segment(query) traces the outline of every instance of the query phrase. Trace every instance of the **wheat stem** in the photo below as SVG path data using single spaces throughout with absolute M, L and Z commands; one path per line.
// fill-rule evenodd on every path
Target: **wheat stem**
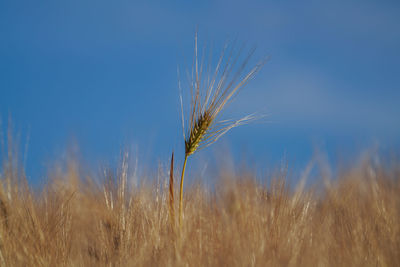
M 175 213 L 174 190 L 174 153 L 172 152 L 171 162 L 170 169 L 169 191 L 169 209 L 170 215 L 171 225 L 174 230 L 175 226 Z
M 182 170 L 180 186 L 180 193 L 179 210 L 179 226 L 181 226 L 182 219 L 183 201 L 183 185 L 184 177 L 186 166 L 187 160 L 189 155 L 185 154 L 185 157 Z

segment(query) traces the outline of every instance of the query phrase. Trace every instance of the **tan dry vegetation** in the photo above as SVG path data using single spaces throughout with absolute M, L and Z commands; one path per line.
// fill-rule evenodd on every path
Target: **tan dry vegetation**
M 0 202 L 0 266 L 7 266 L 400 266 L 400 196 L 399 169 L 376 167 L 366 164 L 345 172 L 325 186 L 308 186 L 302 190 L 290 189 L 282 175 L 275 175 L 267 185 L 258 184 L 252 175 L 233 175 L 226 172 L 220 177 L 213 191 L 200 184 L 189 186 L 184 199 L 184 215 L 181 227 L 173 231 L 169 214 L 168 173 L 161 175 L 158 182 L 147 182 L 135 187 L 128 186 L 127 166 L 125 160 L 118 174 L 107 172 L 103 183 L 90 182 L 79 174 L 76 165 L 70 164 L 66 172 L 54 172 L 51 180 L 41 192 L 35 193 L 24 183 L 23 172 L 17 173 L 12 164 L 4 164 L 1 173 Z

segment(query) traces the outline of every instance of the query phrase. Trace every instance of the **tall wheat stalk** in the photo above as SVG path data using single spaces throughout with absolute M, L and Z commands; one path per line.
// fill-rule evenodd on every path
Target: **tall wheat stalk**
M 174 190 L 174 153 L 172 152 L 170 168 L 170 172 L 169 189 L 169 214 L 172 228 L 174 229 L 175 225 L 175 217 Z
M 251 114 L 237 120 L 219 120 L 219 116 L 221 112 L 231 101 L 241 88 L 245 86 L 250 79 L 252 79 L 264 64 L 266 60 L 263 60 L 254 66 L 246 75 L 242 75 L 247 64 L 254 52 L 254 49 L 250 51 L 241 64 L 238 64 L 240 54 L 243 49 L 242 47 L 236 55 L 234 52 L 234 46 L 228 47 L 228 43 L 223 49 L 217 63 L 215 70 L 211 71 L 211 59 L 209 62 L 205 76 L 203 71 L 204 57 L 204 51 L 199 65 L 198 46 L 198 38 L 196 32 L 195 37 L 195 42 L 194 57 L 191 76 L 189 80 L 191 92 L 191 100 L 188 120 L 189 128 L 185 130 L 185 123 L 181 84 L 179 79 L 180 98 L 182 115 L 182 122 L 183 134 L 185 145 L 185 156 L 181 174 L 179 206 L 179 225 L 182 221 L 183 201 L 183 185 L 185 172 L 187 161 L 189 156 L 215 142 L 223 135 L 233 128 L 247 123 L 259 117 L 255 114 Z

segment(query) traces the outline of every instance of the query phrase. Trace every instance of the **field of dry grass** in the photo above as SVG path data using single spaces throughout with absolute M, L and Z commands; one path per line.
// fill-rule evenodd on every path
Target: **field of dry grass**
M 54 172 L 46 186 L 39 191 L 30 189 L 24 178 L 24 174 L 16 165 L 5 162 L 1 170 L 0 205 L 0 266 L 7 266 L 400 266 L 400 172 L 397 164 L 387 168 L 366 163 L 343 172 L 337 178 L 323 182 L 319 181 L 303 188 L 288 185 L 283 174 L 268 177 L 269 183 L 259 184 L 252 174 L 235 174 L 229 169 L 218 176 L 215 188 L 211 189 L 199 183 L 187 187 L 185 193 L 182 225 L 173 227 L 169 218 L 168 199 L 168 171 L 161 171 L 157 182 L 144 182 L 137 186 L 130 186 L 125 162 L 117 172 L 105 172 L 103 182 L 96 182 L 77 171 L 77 164 L 72 164 L 63 172 Z

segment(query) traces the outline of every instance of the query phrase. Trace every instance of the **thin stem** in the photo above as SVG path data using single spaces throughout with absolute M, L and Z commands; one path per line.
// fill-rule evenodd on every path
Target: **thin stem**
M 171 163 L 170 170 L 169 197 L 169 207 L 171 223 L 172 228 L 175 230 L 175 212 L 174 193 L 174 167 L 174 154 L 172 151 Z
M 182 217 L 183 203 L 183 185 L 184 177 L 188 156 L 189 155 L 185 154 L 185 157 L 182 170 L 180 186 L 180 194 L 179 211 L 179 226 L 181 226 Z

